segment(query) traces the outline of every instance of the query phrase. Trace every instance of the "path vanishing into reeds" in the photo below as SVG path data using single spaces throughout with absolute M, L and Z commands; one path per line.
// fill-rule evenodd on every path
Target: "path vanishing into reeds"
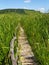
M 18 41 L 18 49 L 20 49 L 16 51 L 20 54 L 18 54 L 19 58 L 19 61 L 22 63 L 20 65 L 37 65 L 37 63 L 36 63 L 34 55 L 31 49 L 31 45 L 30 47 L 28 40 L 27 39 L 26 33 L 25 35 L 24 29 L 20 26 L 19 30 Z M 17 62 L 16 59 L 14 57 L 14 42 L 16 38 L 15 36 L 11 41 L 10 49 L 11 53 L 12 65 L 18 65 L 20 64 L 17 64 L 18 60 Z
M 20 55 L 19 53 L 20 57 L 20 60 L 22 64 L 23 65 L 37 65 L 37 63 L 35 63 L 35 58 L 33 53 L 31 49 L 31 45 L 30 47 L 28 40 L 27 41 L 27 37 L 25 33 L 23 28 L 21 27 L 20 27 L 18 39 L 18 44 L 20 47 Z

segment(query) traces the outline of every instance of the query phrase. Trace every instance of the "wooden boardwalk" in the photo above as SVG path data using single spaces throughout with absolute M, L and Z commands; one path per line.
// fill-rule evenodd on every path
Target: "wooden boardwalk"
M 35 63 L 34 55 L 28 42 L 26 34 L 25 35 L 24 31 L 22 27 L 20 27 L 18 39 L 18 44 L 20 48 L 19 52 L 20 54 L 19 53 L 20 57 L 20 61 L 22 64 L 23 65 L 37 65 L 36 61 Z

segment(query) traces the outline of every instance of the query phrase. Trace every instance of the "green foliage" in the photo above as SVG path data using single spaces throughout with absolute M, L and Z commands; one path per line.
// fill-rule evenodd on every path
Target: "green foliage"
M 4 10 L 0 11 L 0 65 L 9 65 L 7 64 L 11 65 L 11 62 L 10 64 L 11 61 L 9 57 L 8 59 L 8 56 L 10 48 L 10 42 L 13 36 L 14 34 L 15 36 L 15 32 L 17 37 L 18 35 L 18 34 L 15 28 L 17 27 L 18 23 L 21 23 L 21 26 L 23 26 L 25 32 L 28 38 L 29 44 L 31 45 L 32 51 L 33 51 L 38 63 L 40 64 L 38 65 L 49 65 L 49 14 L 48 13 L 46 14 L 47 13 L 44 14 L 36 11 L 36 12 L 33 10 L 34 11 L 30 10 L 18 10 L 20 9 L 17 10 L 13 9 L 15 10 L 11 9 L 11 11 L 9 8 L 8 10 Z M 16 54 L 16 50 L 15 50 L 17 46 L 17 42 L 15 42 L 15 47 L 14 50 Z M 9 60 L 10 62 L 8 62 Z
M 49 41 L 48 43 L 49 37 L 49 15 L 46 14 L 36 13 L 37 12 L 30 14 L 32 15 L 26 16 L 28 15 L 24 16 L 21 20 L 21 24 L 23 27 L 27 35 L 28 39 L 29 42 L 32 48 L 32 52 L 33 51 L 38 63 L 40 64 L 38 65 L 49 65 L 49 50 L 48 52 L 49 48 Z M 32 16 L 33 15 L 35 16 Z
M 4 62 L 7 59 L 5 58 L 7 54 L 9 51 L 10 50 L 10 42 L 12 38 L 15 33 L 15 29 L 18 24 L 18 19 L 17 18 L 18 16 L 17 15 L 14 16 L 14 14 L 2 14 L 2 15 L 0 15 L 1 17 L 0 17 L 0 65 L 2 65 L 2 61 Z M 5 58 L 5 59 L 4 58 Z M 4 60 L 4 61 L 3 60 Z

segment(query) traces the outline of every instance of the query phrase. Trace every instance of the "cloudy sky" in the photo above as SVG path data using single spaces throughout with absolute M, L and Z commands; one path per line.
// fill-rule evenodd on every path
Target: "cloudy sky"
M 13 8 L 19 8 L 23 9 L 21 8 L 28 9 L 32 9 L 39 10 L 43 12 L 49 9 L 49 0 L 0 0 L 0 9 Z

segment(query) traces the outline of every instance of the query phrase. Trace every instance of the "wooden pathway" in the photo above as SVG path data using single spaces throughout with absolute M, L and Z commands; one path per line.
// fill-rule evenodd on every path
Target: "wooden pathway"
M 20 57 L 20 61 L 22 64 L 23 65 L 37 65 L 37 63 L 35 61 L 34 55 L 32 51 L 28 41 L 25 33 L 24 32 L 23 28 L 21 27 L 20 27 L 18 39 L 18 44 L 20 48 L 19 53 Z

